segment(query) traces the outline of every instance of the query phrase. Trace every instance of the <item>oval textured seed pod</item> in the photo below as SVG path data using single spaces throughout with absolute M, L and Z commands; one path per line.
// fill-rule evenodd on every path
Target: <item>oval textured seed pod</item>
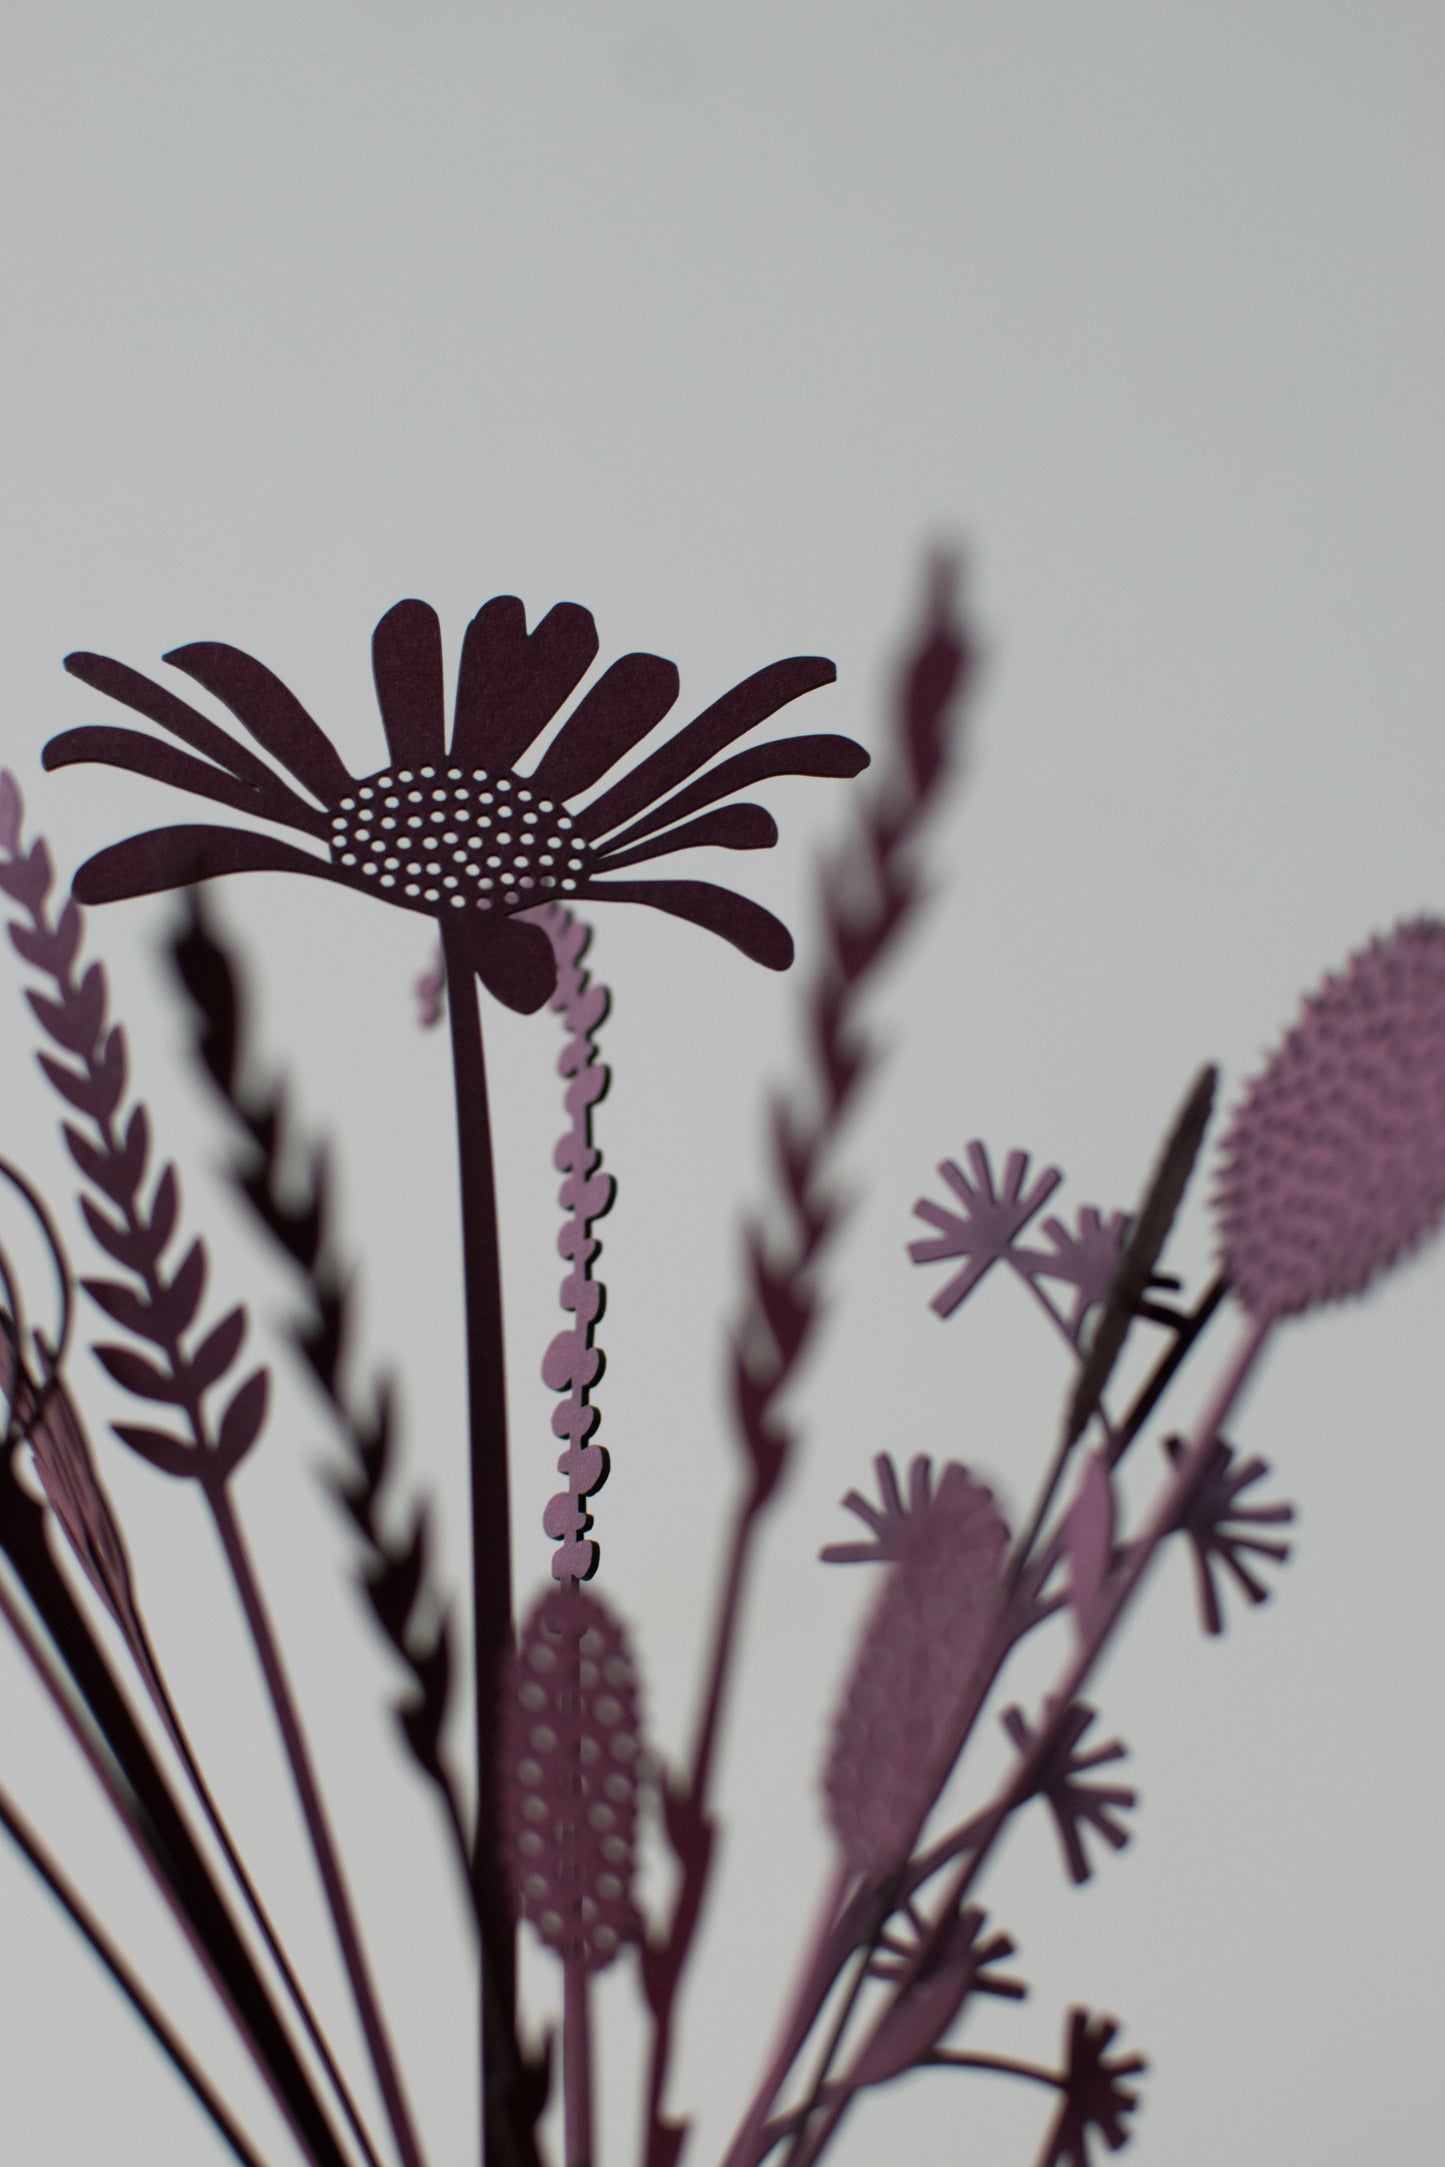
M 531 1609 L 508 1667 L 502 1699 L 499 1767 L 505 1873 L 515 1911 L 565 1960 L 583 1957 L 589 1970 L 603 1968 L 640 1929 L 632 1894 L 638 1789 L 644 1759 L 636 1676 L 623 1628 L 597 1596 L 575 1587 L 550 1591 Z
M 1283 1317 L 1356 1294 L 1435 1230 L 1445 1209 L 1445 922 L 1421 917 L 1372 942 L 1306 1000 L 1299 1020 L 1241 1100 L 1222 1145 L 1215 1200 L 1224 1268 L 1244 1305 L 1261 1320 Z
M 896 1556 L 866 1624 L 835 1722 L 823 1781 L 829 1819 L 850 1866 L 863 1873 L 883 1872 L 897 1864 L 932 1805 L 950 1735 L 956 1726 L 993 1625 L 1009 1535 L 990 1492 L 957 1463 L 948 1464 L 926 1509 L 907 1516 L 897 1538 Z

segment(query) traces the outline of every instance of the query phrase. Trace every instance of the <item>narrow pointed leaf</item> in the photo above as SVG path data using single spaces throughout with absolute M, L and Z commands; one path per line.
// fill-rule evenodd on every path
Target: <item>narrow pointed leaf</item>
M 1071 1446 L 1082 1434 L 1101 1399 L 1176 1216 L 1206 1132 L 1219 1074 L 1212 1064 L 1200 1070 L 1165 1145 L 1122 1256 L 1111 1293 L 1097 1326 L 1069 1406 L 1065 1442 Z

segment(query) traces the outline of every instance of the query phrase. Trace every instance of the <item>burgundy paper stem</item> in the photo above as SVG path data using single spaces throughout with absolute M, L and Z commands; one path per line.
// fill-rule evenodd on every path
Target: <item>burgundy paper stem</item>
M 404 2167 L 424 2167 L 422 2156 L 370 1974 L 340 1862 L 283 1661 L 225 1482 L 207 1482 L 204 1487 L 254 1642 L 293 1775 L 367 2045 Z
M 894 1981 L 895 1998 L 905 1994 L 924 1968 L 984 1866 L 994 1844 L 1016 1807 L 1032 1795 L 1062 1726 L 1160 1545 L 1173 1533 L 1182 1512 L 1210 1464 L 1216 1439 L 1270 1335 L 1271 1319 L 1252 1319 L 1208 1402 L 1183 1459 L 1101 1594 L 1072 1665 L 1048 1701 L 1053 1714 L 1041 1723 L 1030 1747 L 1018 1760 L 985 1821 L 979 1840 L 952 1880 L 929 1933 L 922 1936 L 910 1962 Z M 801 2135 L 794 2150 L 798 2167 L 814 2167 L 857 2095 L 858 2086 L 850 2070 L 810 2135 Z M 851 2071 L 861 2068 L 887 2015 L 886 2009 L 855 2054 Z
M 482 1942 L 481 2080 L 484 2156 L 491 2151 L 490 2130 L 507 2122 L 502 2106 L 516 2027 L 515 1931 L 500 1872 L 496 1745 L 501 1668 L 513 1640 L 509 1478 L 501 1279 L 496 1196 L 480 1011 L 471 956 L 450 924 L 442 925 L 458 1134 L 468 1381 L 472 1539 L 476 1787 L 476 1817 L 472 1860 L 473 1894 Z
M 566 2167 L 592 2167 L 593 2147 L 592 2118 L 592 2060 L 589 1975 L 584 1955 L 569 1957 L 564 1966 L 564 2146 Z
M 277 2079 L 270 2068 L 214 1959 L 143 1837 L 134 1815 L 128 1808 L 114 1772 L 60 1682 L 30 1628 L 0 1580 L 0 1612 L 96 1778 L 110 1804 L 230 2016 L 276 2102 L 309 2157 L 316 2157 Z M 57 1896 L 62 1893 L 48 1872 L 44 1876 Z M 79 1924 L 79 1912 L 62 1896 Z
M 263 2167 L 260 2157 L 167 2019 L 9 1797 L 0 1788 L 0 1823 L 124 1994 L 243 2167 Z
M 377 2152 L 350 2089 L 266 1907 L 244 1863 L 195 1756 L 165 1682 L 147 1644 L 152 1677 L 146 1680 L 181 1764 L 291 1998 L 293 2004 L 332 2085 L 369 2167 L 381 2167 Z

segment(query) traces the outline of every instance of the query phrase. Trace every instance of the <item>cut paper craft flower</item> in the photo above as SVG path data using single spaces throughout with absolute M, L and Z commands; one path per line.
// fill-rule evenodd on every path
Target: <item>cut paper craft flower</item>
M 1290 1557 L 1290 1543 L 1265 1538 L 1252 1531 L 1261 1527 L 1287 1525 L 1295 1519 L 1294 1508 L 1287 1503 L 1239 1504 L 1240 1496 L 1270 1472 L 1267 1462 L 1256 1457 L 1241 1461 L 1222 1437 L 1202 1481 L 1176 1523 L 1190 1538 L 1203 1626 L 1212 1636 L 1222 1633 L 1224 1623 L 1217 1582 L 1218 1567 L 1226 1568 L 1253 1605 L 1267 1600 L 1271 1590 L 1255 1576 L 1245 1558 L 1251 1556 L 1282 1564 Z M 1169 1436 L 1163 1446 L 1176 1470 L 1187 1450 L 1181 1437 Z
M 599 650 L 592 614 L 574 603 L 557 604 L 529 635 L 521 601 L 504 595 L 484 603 L 464 634 L 448 745 L 440 621 L 425 602 L 402 600 L 381 619 L 373 638 L 373 670 L 389 758 L 381 770 L 357 778 L 297 698 L 259 661 L 226 644 L 200 641 L 164 658 L 222 701 L 305 796 L 234 737 L 171 692 L 114 659 L 83 652 L 65 658 L 69 672 L 158 725 L 191 750 L 115 725 L 72 729 L 49 741 L 43 758 L 48 769 L 91 760 L 134 771 L 290 829 L 325 846 L 324 857 L 250 830 L 200 825 L 153 829 L 101 851 L 80 867 L 73 891 L 82 903 L 112 902 L 242 870 L 285 870 L 339 882 L 464 930 L 463 953 L 493 994 L 528 1012 L 550 998 L 556 972 L 547 936 L 515 915 L 548 900 L 641 902 L 709 928 L 767 967 L 786 968 L 794 952 L 787 928 L 754 901 L 705 881 L 616 879 L 641 862 L 693 847 L 768 848 L 778 837 L 773 818 L 758 804 L 717 802 L 771 775 L 854 776 L 868 763 L 864 750 L 842 735 L 793 736 L 706 764 L 795 698 L 835 679 L 834 664 L 821 657 L 789 657 L 752 674 L 599 794 L 580 801 L 667 716 L 679 693 L 676 666 L 652 654 L 627 654 L 612 664 L 582 697 L 526 776 L 515 768 L 575 692 Z
M 1082 1840 L 1082 1826 L 1088 1825 L 1117 1851 L 1129 1842 L 1131 1832 L 1118 1816 L 1138 1805 L 1133 1788 L 1082 1780 L 1094 1770 L 1127 1757 L 1127 1748 L 1117 1739 L 1081 1755 L 1078 1748 L 1097 1715 L 1092 1707 L 1079 1701 L 1069 1709 L 1034 1786 L 1034 1793 L 1046 1798 L 1054 1817 L 1072 1881 L 1080 1886 L 1091 1877 L 1092 1868 Z M 1004 1710 L 1001 1721 L 1022 1757 L 1034 1742 L 1034 1731 L 1018 1707 Z
M 1216 1201 L 1224 1266 L 1241 1301 L 1260 1320 L 1286 1316 L 1361 1292 L 1375 1276 L 1419 1245 L 1436 1228 L 1445 1207 L 1445 922 L 1421 917 L 1372 942 L 1305 1002 L 1300 1020 L 1243 1096 L 1224 1141 Z
M 632 1892 L 638 1785 L 643 1758 L 636 1675 L 623 1629 L 596 1595 L 574 1587 L 552 1590 L 540 1599 L 520 1632 L 503 1702 L 502 1777 L 507 1869 L 514 1908 L 557 1953 L 594 1971 L 608 1966 L 624 1943 L 638 1938 L 639 1922 Z
M 1138 2107 L 1138 2090 L 1120 2080 L 1143 2074 L 1149 2064 L 1139 2054 L 1109 2056 L 1108 2049 L 1120 2028 L 1115 2019 L 1076 2008 L 1070 2012 L 1064 2101 L 1048 2135 L 1037 2167 L 1091 2167 L 1089 2136 L 1095 2130 L 1112 2152 L 1122 2150 L 1133 2133 L 1125 2123 Z
M 955 1161 L 941 1162 L 938 1171 L 963 1205 L 962 1213 L 920 1198 L 914 1206 L 915 1213 L 939 1230 L 937 1236 L 911 1242 L 908 1254 L 915 1264 L 959 1257 L 968 1260 L 933 1299 L 931 1307 L 945 1319 L 966 1299 L 993 1265 L 1007 1257 L 1019 1235 L 1063 1180 L 1061 1170 L 1047 1167 L 1027 1190 L 1028 1153 L 1012 1150 L 1005 1163 L 1002 1187 L 996 1190 L 987 1147 L 975 1139 L 966 1148 L 975 1178 L 971 1181 Z

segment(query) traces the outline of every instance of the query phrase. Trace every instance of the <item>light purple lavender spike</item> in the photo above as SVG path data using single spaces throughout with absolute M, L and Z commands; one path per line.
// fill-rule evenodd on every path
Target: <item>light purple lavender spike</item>
M 537 1602 L 521 1630 L 502 1698 L 500 1770 L 504 1862 L 514 1909 L 564 1961 L 582 1961 L 589 1972 L 605 1967 L 640 1930 L 632 1893 L 638 1785 L 644 1759 L 636 1676 L 624 1630 L 597 1595 L 576 1587 L 551 1590 Z
M 895 1866 L 927 1814 L 945 1770 L 940 1764 L 993 1629 L 1009 1534 L 989 1492 L 958 1462 L 946 1465 L 934 1490 L 927 1460 L 914 1460 L 909 1509 L 876 1515 L 857 1498 L 846 1501 L 878 1530 L 876 1545 L 866 1553 L 893 1563 L 868 1619 L 835 1722 L 823 1781 L 829 1818 L 850 1867 L 866 1874 Z M 856 1558 L 860 1546 L 845 1545 L 831 1553 Z M 885 1487 L 897 1501 L 896 1483 L 889 1465 Z
M 917 1264 L 958 1257 L 969 1261 L 935 1296 L 931 1305 L 940 1317 L 949 1317 L 994 1265 L 1007 1257 L 1018 1237 L 1063 1180 L 1061 1170 L 1046 1167 L 1026 1191 L 1029 1155 L 1016 1148 L 1006 1158 L 1002 1186 L 996 1190 L 988 1151 L 975 1139 L 966 1148 L 975 1178 L 972 1182 L 955 1161 L 943 1161 L 937 1170 L 964 1206 L 962 1213 L 921 1198 L 915 1203 L 915 1214 L 940 1230 L 938 1235 L 909 1244 L 909 1257 Z
M 564 1099 L 570 1125 L 556 1148 L 554 1163 L 566 1176 L 558 1198 L 567 1214 L 557 1247 L 572 1266 L 560 1289 L 561 1307 L 575 1318 L 574 1324 L 554 1337 L 543 1358 L 542 1377 L 550 1389 L 568 1394 L 551 1419 L 554 1433 L 568 1443 L 557 1464 L 569 1487 L 549 1500 L 544 1512 L 544 1531 L 560 1545 L 552 1557 L 552 1575 L 562 1584 L 586 1580 L 595 1571 L 599 1554 L 585 1500 L 607 1479 L 606 1450 L 589 1441 L 601 1418 L 589 1395 L 602 1367 L 602 1355 L 592 1342 L 605 1294 L 591 1267 L 601 1247 L 590 1226 L 611 1207 L 615 1186 L 611 1176 L 600 1172 L 601 1156 L 591 1137 L 592 1109 L 608 1089 L 609 1071 L 599 1058 L 592 1037 L 607 1014 L 610 998 L 607 988 L 592 984 L 581 962 L 591 930 L 556 904 L 531 916 L 552 941 L 558 983 L 550 1005 L 562 1014 L 570 1035 L 558 1062 L 559 1073 L 572 1079 Z
M 1445 922 L 1421 917 L 1374 941 L 1306 999 L 1300 1019 L 1240 1101 L 1222 1147 L 1216 1206 L 1224 1266 L 1241 1301 L 1260 1320 L 1287 1316 L 1356 1294 L 1435 1231 L 1445 1208 Z

